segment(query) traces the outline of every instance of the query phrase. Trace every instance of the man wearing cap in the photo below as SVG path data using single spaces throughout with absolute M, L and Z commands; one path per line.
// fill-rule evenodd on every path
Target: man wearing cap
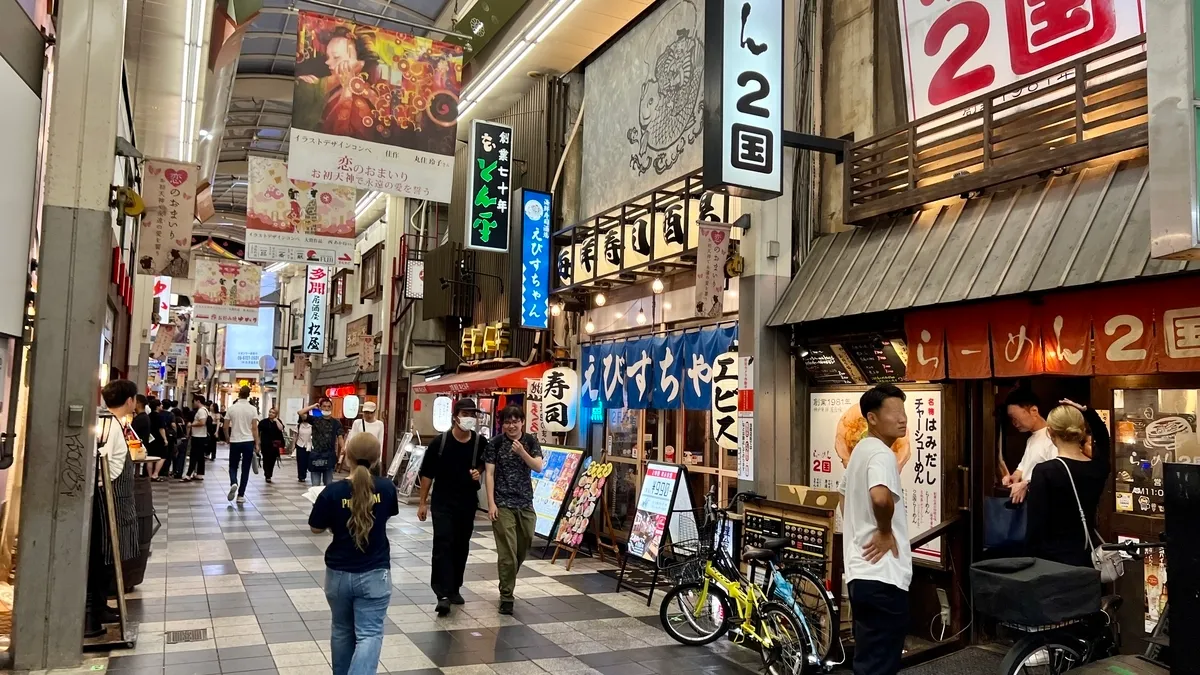
M 347 443 L 356 435 L 360 433 L 368 433 L 374 436 L 382 446 L 384 438 L 384 422 L 376 418 L 377 408 L 377 404 L 373 401 L 366 401 L 363 406 L 361 418 L 354 421 L 347 437 Z
M 453 406 L 453 425 L 450 431 L 440 434 L 432 440 L 425 455 L 420 472 L 421 481 L 418 514 L 419 521 L 424 522 L 431 511 L 433 515 L 433 540 L 431 586 L 437 598 L 436 612 L 440 617 L 449 614 L 452 604 L 461 605 L 465 603 L 461 591 L 478 502 L 477 498 L 482 470 L 483 440 L 476 431 L 478 408 L 472 399 L 460 399 Z

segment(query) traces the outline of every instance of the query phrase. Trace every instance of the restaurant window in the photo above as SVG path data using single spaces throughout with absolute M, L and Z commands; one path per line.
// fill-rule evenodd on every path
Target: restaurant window
M 381 271 L 384 245 L 382 241 L 363 254 L 361 266 L 362 273 L 360 280 L 360 298 L 364 300 L 378 297 L 382 292 L 382 278 Z
M 1113 389 L 1113 418 L 1110 423 L 1113 439 L 1116 512 L 1144 516 L 1161 517 L 1163 513 L 1163 463 L 1177 460 L 1180 455 L 1194 457 L 1200 454 L 1197 432 L 1199 389 Z
M 638 445 L 639 410 L 621 408 L 623 409 L 612 409 L 607 412 L 606 434 L 607 450 L 610 457 L 616 458 L 639 459 Z
M 351 270 L 347 269 L 342 269 L 333 276 L 330 303 L 329 314 L 337 314 L 349 311 L 350 307 L 346 300 L 346 288 L 347 280 Z

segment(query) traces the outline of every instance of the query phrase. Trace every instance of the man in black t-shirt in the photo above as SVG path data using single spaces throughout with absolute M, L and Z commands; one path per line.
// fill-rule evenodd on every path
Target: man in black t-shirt
M 519 406 L 507 406 L 500 414 L 503 433 L 491 439 L 484 452 L 484 461 L 487 469 L 486 492 L 489 502 L 489 517 L 494 525 L 493 529 L 497 546 L 500 600 L 499 613 L 507 615 L 513 614 L 516 578 L 527 554 L 535 533 L 537 515 L 533 508 L 533 495 L 531 472 L 540 472 L 545 468 L 540 445 L 536 438 L 524 432 L 525 414 Z
M 452 604 L 462 605 L 465 601 L 460 594 L 478 502 L 477 497 L 482 470 L 483 441 L 476 431 L 478 410 L 473 400 L 461 399 L 454 404 L 452 429 L 434 438 L 425 455 L 420 472 L 421 480 L 418 517 L 423 523 L 432 510 L 434 537 L 433 541 L 431 587 L 437 597 L 436 610 L 439 616 L 447 616 Z M 432 509 L 429 504 L 432 487 Z

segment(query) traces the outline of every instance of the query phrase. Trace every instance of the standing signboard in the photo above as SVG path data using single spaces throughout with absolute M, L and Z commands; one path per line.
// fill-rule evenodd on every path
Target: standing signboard
M 705 76 L 704 187 L 740 197 L 755 199 L 770 199 L 782 195 L 783 85 L 783 49 L 784 3 L 780 0 L 706 0 L 705 19 Z
M 397 487 L 397 491 L 400 497 L 409 498 L 418 481 L 421 467 L 423 463 L 427 447 L 423 445 L 412 446 L 410 453 L 408 464 Z
M 509 211 L 511 176 L 512 128 L 506 125 L 477 119 L 472 122 L 469 144 L 468 166 L 465 246 L 470 249 L 495 252 L 507 252 L 509 244 Z
M 192 228 L 195 214 L 195 198 L 199 169 L 197 165 L 154 159 L 146 159 L 144 179 L 145 211 L 142 217 L 137 246 L 137 273 L 167 277 L 186 278 L 190 276 Z
M 737 351 L 729 351 L 721 354 L 714 360 L 712 368 L 712 384 L 713 390 L 711 416 L 713 437 L 717 446 L 722 450 L 735 451 L 739 448 L 738 435 L 738 388 L 739 384 L 738 369 L 739 363 Z
M 583 459 L 583 450 L 554 446 L 542 446 L 542 455 L 545 463 L 542 471 L 531 475 L 533 486 L 533 507 L 536 514 L 535 534 L 550 539 L 564 502 L 574 483 Z
M 248 161 L 249 172 L 247 194 L 246 243 L 246 260 L 262 262 L 284 262 L 350 266 L 353 261 L 356 230 L 355 218 L 356 192 L 354 187 L 289 179 L 286 163 L 278 159 L 251 156 Z
M 669 532 L 673 541 L 680 542 L 697 537 L 694 515 L 686 512 L 693 509 L 685 466 L 655 462 L 648 462 L 628 543 L 629 555 L 652 562 L 656 562 L 665 535 Z
M 519 303 L 520 325 L 527 328 L 544 330 L 549 327 L 550 253 L 551 194 L 521 188 L 520 193 L 522 231 L 521 268 Z
M 306 278 L 303 345 L 302 351 L 307 354 L 323 354 L 325 350 L 327 323 L 327 302 L 329 287 L 329 268 L 317 266 L 308 266 Z

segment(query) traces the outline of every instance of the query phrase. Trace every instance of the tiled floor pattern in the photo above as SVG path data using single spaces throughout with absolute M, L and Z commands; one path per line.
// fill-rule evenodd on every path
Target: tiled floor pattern
M 113 652 L 107 668 L 115 675 L 320 675 L 329 672 L 330 615 L 322 589 L 326 535 L 312 535 L 306 525 L 309 508 L 291 462 L 282 464 L 272 485 L 253 475 L 244 506 L 227 502 L 227 464 L 220 460 L 203 483 L 170 483 L 155 486 L 155 506 L 164 525 L 155 538 L 145 580 L 128 596 L 132 617 L 141 623 L 136 649 Z M 526 563 L 518 584 L 515 616 L 498 615 L 494 542 L 489 523 L 478 520 L 463 594 L 468 603 L 441 620 L 433 612 L 434 599 L 427 585 L 432 536 L 431 524 L 418 522 L 414 507 L 401 506 L 400 516 L 389 521 L 394 587 L 379 671 L 417 675 L 538 675 L 542 673 L 602 673 L 606 675 L 741 675 L 759 670 L 756 654 L 722 641 L 706 649 L 678 646 L 658 626 L 657 603 L 648 608 L 644 600 L 628 593 L 614 593 L 615 581 L 598 573 L 600 562 L 578 558 L 571 572 L 536 558 Z M 208 629 L 209 640 L 168 645 L 166 631 Z

